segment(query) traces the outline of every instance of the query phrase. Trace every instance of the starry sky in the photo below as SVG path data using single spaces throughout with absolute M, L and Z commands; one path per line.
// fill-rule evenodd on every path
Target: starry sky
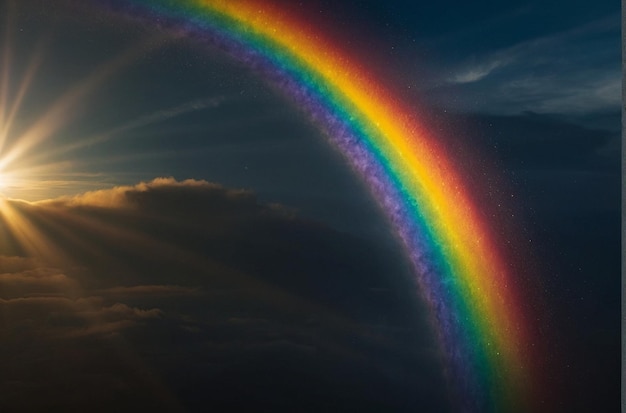
M 0 364 L 0 411 L 135 410 L 138 406 L 183 411 L 250 409 L 254 411 L 454 411 L 428 312 L 413 282 L 412 270 L 383 213 L 365 186 L 309 118 L 272 85 L 213 45 L 108 10 L 98 1 L 0 0 L 0 192 L 3 196 L 0 220 Z M 546 342 L 545 375 L 555 398 L 546 403 L 546 411 L 616 411 L 620 395 L 621 113 L 620 6 L 617 1 L 518 1 L 501 2 L 327 1 L 302 2 L 368 65 L 421 111 L 425 124 L 452 147 L 461 166 L 480 170 L 486 193 L 477 195 L 504 212 L 535 290 L 538 328 Z

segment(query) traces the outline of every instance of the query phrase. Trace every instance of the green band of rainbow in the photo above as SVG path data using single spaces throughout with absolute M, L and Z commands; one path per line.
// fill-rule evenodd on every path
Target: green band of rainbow
M 486 221 L 468 196 L 467 187 L 455 169 L 451 157 L 422 127 L 415 114 L 396 97 L 384 89 L 379 79 L 372 78 L 358 63 L 350 60 L 337 45 L 302 19 L 267 1 L 199 0 L 102 0 L 110 7 L 211 42 L 252 67 L 261 75 L 277 85 L 316 121 L 368 185 L 387 213 L 414 264 L 420 289 L 430 306 L 447 363 L 447 372 L 462 411 L 528 411 L 531 401 L 527 323 L 521 314 L 516 281 L 499 253 Z

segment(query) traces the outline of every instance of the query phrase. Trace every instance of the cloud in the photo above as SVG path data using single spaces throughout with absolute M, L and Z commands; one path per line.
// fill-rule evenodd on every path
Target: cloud
M 451 77 L 448 80 L 449 82 L 462 84 L 476 82 L 486 77 L 494 71 L 510 63 L 510 59 L 496 58 L 490 61 L 486 61 L 469 65 L 461 69 Z
M 516 115 L 439 113 L 437 117 L 441 130 L 454 125 L 459 133 L 450 133 L 462 143 L 457 147 L 464 148 L 463 143 L 471 142 L 472 148 L 482 154 L 480 159 L 490 159 L 499 166 L 498 171 L 474 174 L 479 182 L 504 177 L 502 184 L 493 186 L 504 190 L 499 194 L 492 189 L 489 193 L 497 198 L 490 199 L 493 204 L 506 204 L 508 199 L 519 205 L 524 205 L 524 210 L 562 216 L 567 213 L 603 213 L 619 211 L 621 192 L 621 132 L 619 128 L 619 112 L 610 113 L 610 116 L 586 117 L 580 120 L 575 116 L 552 115 L 527 112 Z M 472 166 L 476 172 L 481 166 Z M 594 127 L 584 126 L 595 123 Z
M 41 338 L 80 337 L 104 333 L 111 334 L 133 326 L 143 321 L 160 318 L 165 314 L 158 308 L 143 309 L 129 306 L 122 303 L 115 303 L 108 305 L 98 297 L 91 297 L 75 299 L 65 296 L 37 296 L 8 299 L 0 299 L 0 309 L 5 314 L 4 332 L 5 338 L 15 339 L 25 335 L 30 336 L 37 336 Z
M 82 313 L 83 315 L 91 317 L 103 318 L 109 320 L 118 320 L 122 319 L 127 320 L 137 320 L 154 318 L 158 318 L 162 316 L 163 312 L 157 308 L 147 309 L 147 310 L 130 307 L 128 305 L 120 303 L 116 303 L 111 306 L 103 307 L 95 311 L 87 313 L 87 312 Z
M 435 103 L 447 107 L 465 111 L 513 114 L 527 111 L 568 114 L 616 110 L 621 106 L 620 21 L 618 16 L 610 16 L 581 27 L 524 42 L 481 56 L 473 56 L 458 65 L 444 80 L 428 92 Z
M 282 206 L 259 203 L 254 192 L 228 188 L 206 181 L 159 178 L 152 181 L 34 203 L 6 199 L 0 208 L 0 227 L 14 231 L 12 250 L 22 250 L 22 256 L 0 256 L 0 292 L 12 291 L 0 300 L 2 342 L 0 383 L 14 395 L 0 399 L 0 409 L 10 411 L 17 406 L 31 408 L 44 399 L 67 410 L 124 399 L 133 405 L 152 404 L 156 396 L 172 394 L 187 409 L 232 407 L 243 383 L 278 395 L 285 393 L 294 380 L 320 382 L 337 395 L 351 385 L 352 396 L 337 396 L 340 406 L 367 406 L 362 397 L 373 384 L 382 389 L 376 399 L 445 404 L 440 369 L 432 355 L 436 352 L 426 316 L 421 319 L 410 291 L 407 271 L 399 256 L 379 250 L 367 242 L 318 223 L 298 218 L 294 211 Z M 414 389 L 416 371 L 429 376 L 428 385 Z M 94 395 L 89 399 L 74 399 L 60 390 L 71 387 L 77 393 Z M 305 392 L 291 402 L 313 403 L 317 396 Z M 380 329 L 381 315 L 399 328 Z M 45 389 L 56 390 L 35 401 L 31 395 Z M 29 377 L 28 371 L 44 371 L 40 377 Z M 253 394 L 256 406 L 266 403 Z M 388 371 L 403 373 L 390 377 Z
M 558 170 L 566 169 L 584 171 L 594 171 L 614 168 L 615 162 L 620 155 L 619 149 L 607 154 L 606 149 L 620 139 L 619 134 L 614 130 L 602 128 L 592 128 L 581 125 L 567 117 L 526 112 L 518 115 L 493 115 L 483 114 L 451 115 L 446 122 L 459 122 L 460 119 L 475 126 L 464 131 L 464 139 L 468 139 L 476 145 L 480 145 L 486 148 L 497 148 L 497 155 L 509 169 L 523 169 Z
M 164 188 L 201 188 L 211 190 L 219 188 L 221 186 L 204 181 L 200 181 L 191 179 L 181 182 L 176 181 L 175 178 L 157 178 L 150 182 L 143 182 L 134 186 L 118 186 L 111 189 L 107 189 L 87 192 L 79 195 L 68 197 L 62 197 L 50 200 L 45 200 L 33 203 L 37 205 L 56 206 L 70 206 L 68 207 L 82 206 L 115 208 L 127 208 L 133 206 L 132 198 L 138 197 L 137 193 L 147 192 L 157 190 Z
M 197 295 L 202 294 L 201 290 L 195 288 L 191 288 L 173 285 L 138 285 L 136 286 L 123 286 L 110 288 L 102 290 L 98 290 L 98 294 L 103 295 L 109 295 L 118 297 L 122 296 L 126 297 L 141 296 L 145 297 L 148 296 L 154 296 L 158 297 L 171 296 Z
M 65 275 L 56 271 L 42 268 L 37 269 L 20 273 L 8 273 L 0 274 L 0 290 L 2 296 L 22 294 L 30 294 L 35 293 L 39 290 L 49 291 L 54 290 L 61 291 L 66 290 L 71 287 L 72 281 Z M 16 289 L 19 293 L 14 292 Z
M 128 132 L 151 125 L 161 123 L 183 115 L 199 111 L 216 108 L 225 102 L 228 98 L 221 96 L 217 96 L 190 101 L 170 108 L 158 110 L 152 113 L 141 116 L 133 120 L 111 129 L 93 136 L 85 137 L 72 144 L 64 145 L 40 155 L 40 159 L 48 159 L 52 155 L 56 155 L 74 151 L 83 148 L 96 145 L 100 145 L 114 139 L 124 136 L 128 137 Z

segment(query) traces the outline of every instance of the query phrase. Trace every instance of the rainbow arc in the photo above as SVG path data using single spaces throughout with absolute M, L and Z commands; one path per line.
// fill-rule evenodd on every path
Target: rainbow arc
M 533 396 L 529 350 L 531 344 L 528 322 L 521 310 L 519 284 L 499 250 L 488 223 L 469 193 L 469 188 L 455 167 L 455 160 L 420 123 L 418 114 L 385 87 L 384 82 L 368 73 L 363 62 L 351 60 L 334 39 L 330 40 L 310 22 L 270 1 L 186 0 L 117 0 L 104 3 L 132 16 L 157 23 L 168 29 L 209 41 L 252 68 L 261 76 L 276 85 L 317 123 L 369 187 L 389 218 L 415 268 L 416 280 L 430 308 L 446 363 L 447 375 L 463 411 L 532 411 Z

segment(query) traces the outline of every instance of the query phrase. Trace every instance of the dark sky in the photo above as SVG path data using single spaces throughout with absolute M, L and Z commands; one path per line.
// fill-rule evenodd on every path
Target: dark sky
M 0 216 L 0 365 L 0 411 L 132 410 L 145 405 L 179 411 L 232 410 L 236 407 L 264 411 L 453 411 L 433 330 L 401 247 L 366 188 L 303 112 L 251 70 L 208 44 L 172 35 L 140 21 L 109 14 L 95 4 L 74 1 L 0 0 L 0 73 L 6 140 L 0 151 L 1 192 L 8 198 Z M 551 378 L 558 411 L 614 411 L 620 398 L 620 257 L 621 129 L 620 4 L 615 1 L 524 1 L 438 2 L 322 1 L 302 2 L 325 16 L 325 22 L 362 56 L 372 56 L 371 67 L 423 111 L 424 122 L 455 148 L 471 148 L 471 156 L 458 151 L 460 165 L 477 163 L 494 195 L 477 194 L 488 203 L 505 199 L 513 228 L 544 309 L 538 321 L 546 339 L 546 376 Z M 6 118 L 15 103 L 17 109 L 10 125 Z

